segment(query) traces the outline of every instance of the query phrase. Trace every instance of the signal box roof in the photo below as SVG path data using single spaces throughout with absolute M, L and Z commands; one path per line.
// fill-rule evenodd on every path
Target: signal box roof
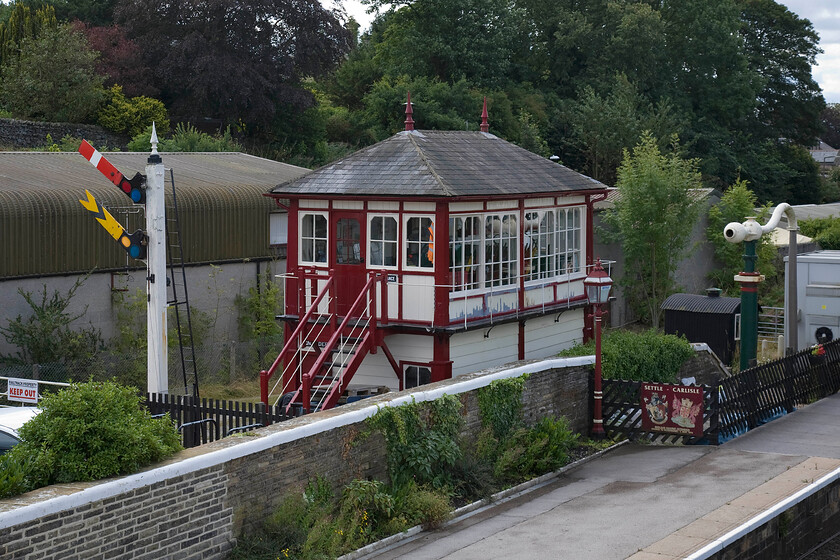
M 272 190 L 272 194 L 284 197 L 321 196 L 410 197 L 494 197 L 606 190 L 606 185 L 488 133 L 463 131 L 403 131 L 383 141 L 358 151 L 343 159 L 318 169 L 300 178 L 281 184 Z

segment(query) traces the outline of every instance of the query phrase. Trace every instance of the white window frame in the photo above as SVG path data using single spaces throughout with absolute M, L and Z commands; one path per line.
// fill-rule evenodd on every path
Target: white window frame
M 450 215 L 450 236 L 449 247 L 450 257 L 449 262 L 452 286 L 451 291 L 462 293 L 483 290 L 484 272 L 483 264 L 484 242 L 484 214 L 456 214 Z M 459 239 L 453 238 L 456 230 L 454 220 L 476 220 L 478 229 L 474 231 L 469 239 L 464 235 Z M 474 247 L 471 257 L 473 262 L 469 264 L 463 263 L 464 248 L 468 243 Z M 461 262 L 455 263 L 455 256 L 458 249 L 457 244 L 460 244 L 461 256 Z M 474 274 L 469 283 L 463 281 L 467 274 Z M 461 282 L 455 282 L 460 273 Z
M 430 272 L 434 272 L 434 258 L 429 265 L 424 266 L 422 255 L 425 250 L 427 250 L 428 242 L 422 242 L 422 227 L 420 231 L 420 239 L 416 241 L 409 239 L 410 231 L 408 223 L 412 219 L 430 219 L 433 236 L 436 231 L 434 214 L 412 214 L 410 215 L 404 215 L 403 221 L 402 250 L 402 255 L 403 269 L 408 270 Z M 408 256 L 409 252 L 409 245 L 419 243 L 418 261 L 419 265 L 410 265 Z
M 583 262 L 584 247 L 585 241 L 583 237 L 585 216 L 583 212 L 584 206 L 572 206 L 557 209 L 558 216 L 556 220 L 558 256 L 557 269 L 557 275 L 564 276 L 585 275 L 586 271 Z M 559 212 L 565 212 L 564 229 L 560 228 Z M 578 215 L 578 224 L 575 228 L 574 215 Z M 569 217 L 572 217 L 572 227 L 569 226 Z M 573 263 L 570 269 L 568 264 Z M 564 240 L 561 242 L 561 235 Z
M 525 221 L 524 236 L 530 240 L 527 254 L 523 254 L 524 269 L 523 274 L 526 285 L 542 284 L 559 276 L 558 265 L 560 261 L 558 254 L 558 213 L 556 208 L 534 208 L 525 211 L 525 216 L 536 215 Z M 523 238 L 523 253 L 526 251 Z
M 519 286 L 519 226 L 518 221 L 520 217 L 518 212 L 484 213 L 484 245 L 483 249 L 484 289 L 503 289 Z M 498 243 L 499 256 L 491 260 L 487 258 L 488 249 L 492 255 L 494 250 L 493 243 Z M 503 250 L 505 241 L 507 241 L 507 253 Z M 503 274 L 506 266 L 508 267 L 507 274 Z M 511 248 L 513 248 L 513 257 L 511 257 Z M 510 217 L 515 218 L 511 223 Z M 493 277 L 498 273 L 498 278 Z
M 374 213 L 369 213 L 367 221 L 367 256 L 366 263 L 370 269 L 397 269 L 399 265 L 400 251 L 400 219 L 398 214 Z M 395 221 L 396 231 L 396 238 L 392 241 L 384 238 L 385 229 L 383 224 L 383 239 L 379 240 L 372 239 L 373 231 L 372 221 L 377 218 L 392 219 Z M 373 248 L 375 243 L 383 246 L 388 243 L 393 243 L 395 250 L 395 265 L 375 264 L 372 263 Z
M 411 363 L 404 362 L 403 364 L 402 380 L 403 390 L 422 386 L 431 383 L 432 369 L 429 364 Z M 407 387 L 406 378 L 409 368 L 415 368 L 417 371 L 418 384 Z M 428 383 L 419 383 L 421 375 L 421 370 L 428 370 L 429 375 L 429 379 Z
M 330 238 L 329 233 L 329 217 L 327 212 L 320 212 L 304 211 L 299 214 L 298 223 L 299 227 L 298 232 L 298 262 L 302 264 L 327 267 L 329 264 Z M 313 236 L 304 238 L 304 229 L 303 225 L 304 219 L 308 216 L 318 216 L 323 217 L 326 223 L 326 238 L 315 237 L 315 226 L 313 218 Z M 305 241 L 311 241 L 313 245 L 313 256 L 315 256 L 315 243 L 322 239 L 325 243 L 325 258 L 324 262 L 315 260 L 310 261 L 303 258 L 304 253 L 303 248 Z

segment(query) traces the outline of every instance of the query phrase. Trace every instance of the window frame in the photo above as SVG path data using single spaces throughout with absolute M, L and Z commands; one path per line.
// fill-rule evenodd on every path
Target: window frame
M 298 263 L 302 265 L 329 267 L 330 243 L 330 227 L 328 212 L 310 211 L 300 212 L 298 218 Z M 312 237 L 304 237 L 304 221 L 307 216 L 323 217 L 325 221 L 326 237 L 323 238 L 315 236 L 316 230 L 315 224 L 313 218 L 313 232 Z M 314 260 L 310 261 L 303 258 L 304 253 L 303 244 L 311 239 L 313 258 L 316 254 L 315 245 L 317 241 L 323 240 L 325 243 L 325 261 L 320 261 Z
M 402 244 L 402 269 L 420 272 L 434 273 L 435 269 L 435 262 L 433 258 L 429 265 L 423 266 L 422 250 L 418 255 L 418 265 L 411 265 L 408 257 L 410 244 L 419 244 L 420 249 L 431 242 L 434 248 L 434 237 L 428 241 L 423 242 L 422 229 L 422 223 L 421 221 L 420 239 L 416 241 L 409 239 L 409 222 L 413 219 L 429 219 L 432 230 L 432 236 L 436 234 L 435 220 L 436 216 L 433 214 L 404 214 L 402 222 L 403 228 L 402 230 L 403 234 L 401 238 Z
M 398 270 L 400 263 L 400 248 L 401 242 L 400 231 L 400 221 L 399 214 L 385 213 L 369 213 L 367 221 L 367 256 L 366 263 L 368 268 L 379 269 Z M 384 260 L 384 243 L 393 243 L 387 239 L 377 240 L 373 240 L 373 232 L 372 223 L 375 218 L 389 218 L 395 220 L 396 232 L 396 236 L 393 242 L 395 249 L 395 259 L 396 261 L 394 265 L 384 265 L 386 264 L 376 265 L 371 263 L 371 258 L 373 254 L 373 247 L 374 243 L 379 243 L 383 244 L 383 262 Z M 385 230 L 383 225 L 383 239 Z

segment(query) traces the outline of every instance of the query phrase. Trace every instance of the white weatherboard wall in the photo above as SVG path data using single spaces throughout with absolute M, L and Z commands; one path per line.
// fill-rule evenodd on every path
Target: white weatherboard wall
M 386 386 L 395 391 L 399 390 L 399 379 L 382 351 L 378 349 L 376 354 L 368 354 L 353 378 L 351 386 Z M 426 364 L 433 360 L 433 336 L 402 334 L 396 334 L 385 338 L 386 344 L 397 361 L 405 361 Z
M 518 356 L 518 323 L 508 323 L 453 335 L 450 340 L 450 358 L 453 362 L 452 369 L 453 377 L 497 366 L 517 360 Z
M 525 327 L 525 359 L 540 359 L 555 355 L 562 350 L 566 349 L 581 341 L 584 326 L 583 309 L 579 308 L 528 320 Z

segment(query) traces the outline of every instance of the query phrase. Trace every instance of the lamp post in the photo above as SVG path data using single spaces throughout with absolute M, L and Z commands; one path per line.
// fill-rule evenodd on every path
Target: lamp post
M 602 414 L 602 389 L 601 338 L 601 319 L 604 313 L 602 307 L 608 300 L 613 282 L 602 266 L 599 258 L 590 273 L 584 280 L 584 285 L 588 302 L 594 306 L 595 332 L 596 347 L 595 352 L 596 359 L 595 364 L 594 395 L 594 414 L 592 432 L 592 438 L 601 439 L 605 437 Z

